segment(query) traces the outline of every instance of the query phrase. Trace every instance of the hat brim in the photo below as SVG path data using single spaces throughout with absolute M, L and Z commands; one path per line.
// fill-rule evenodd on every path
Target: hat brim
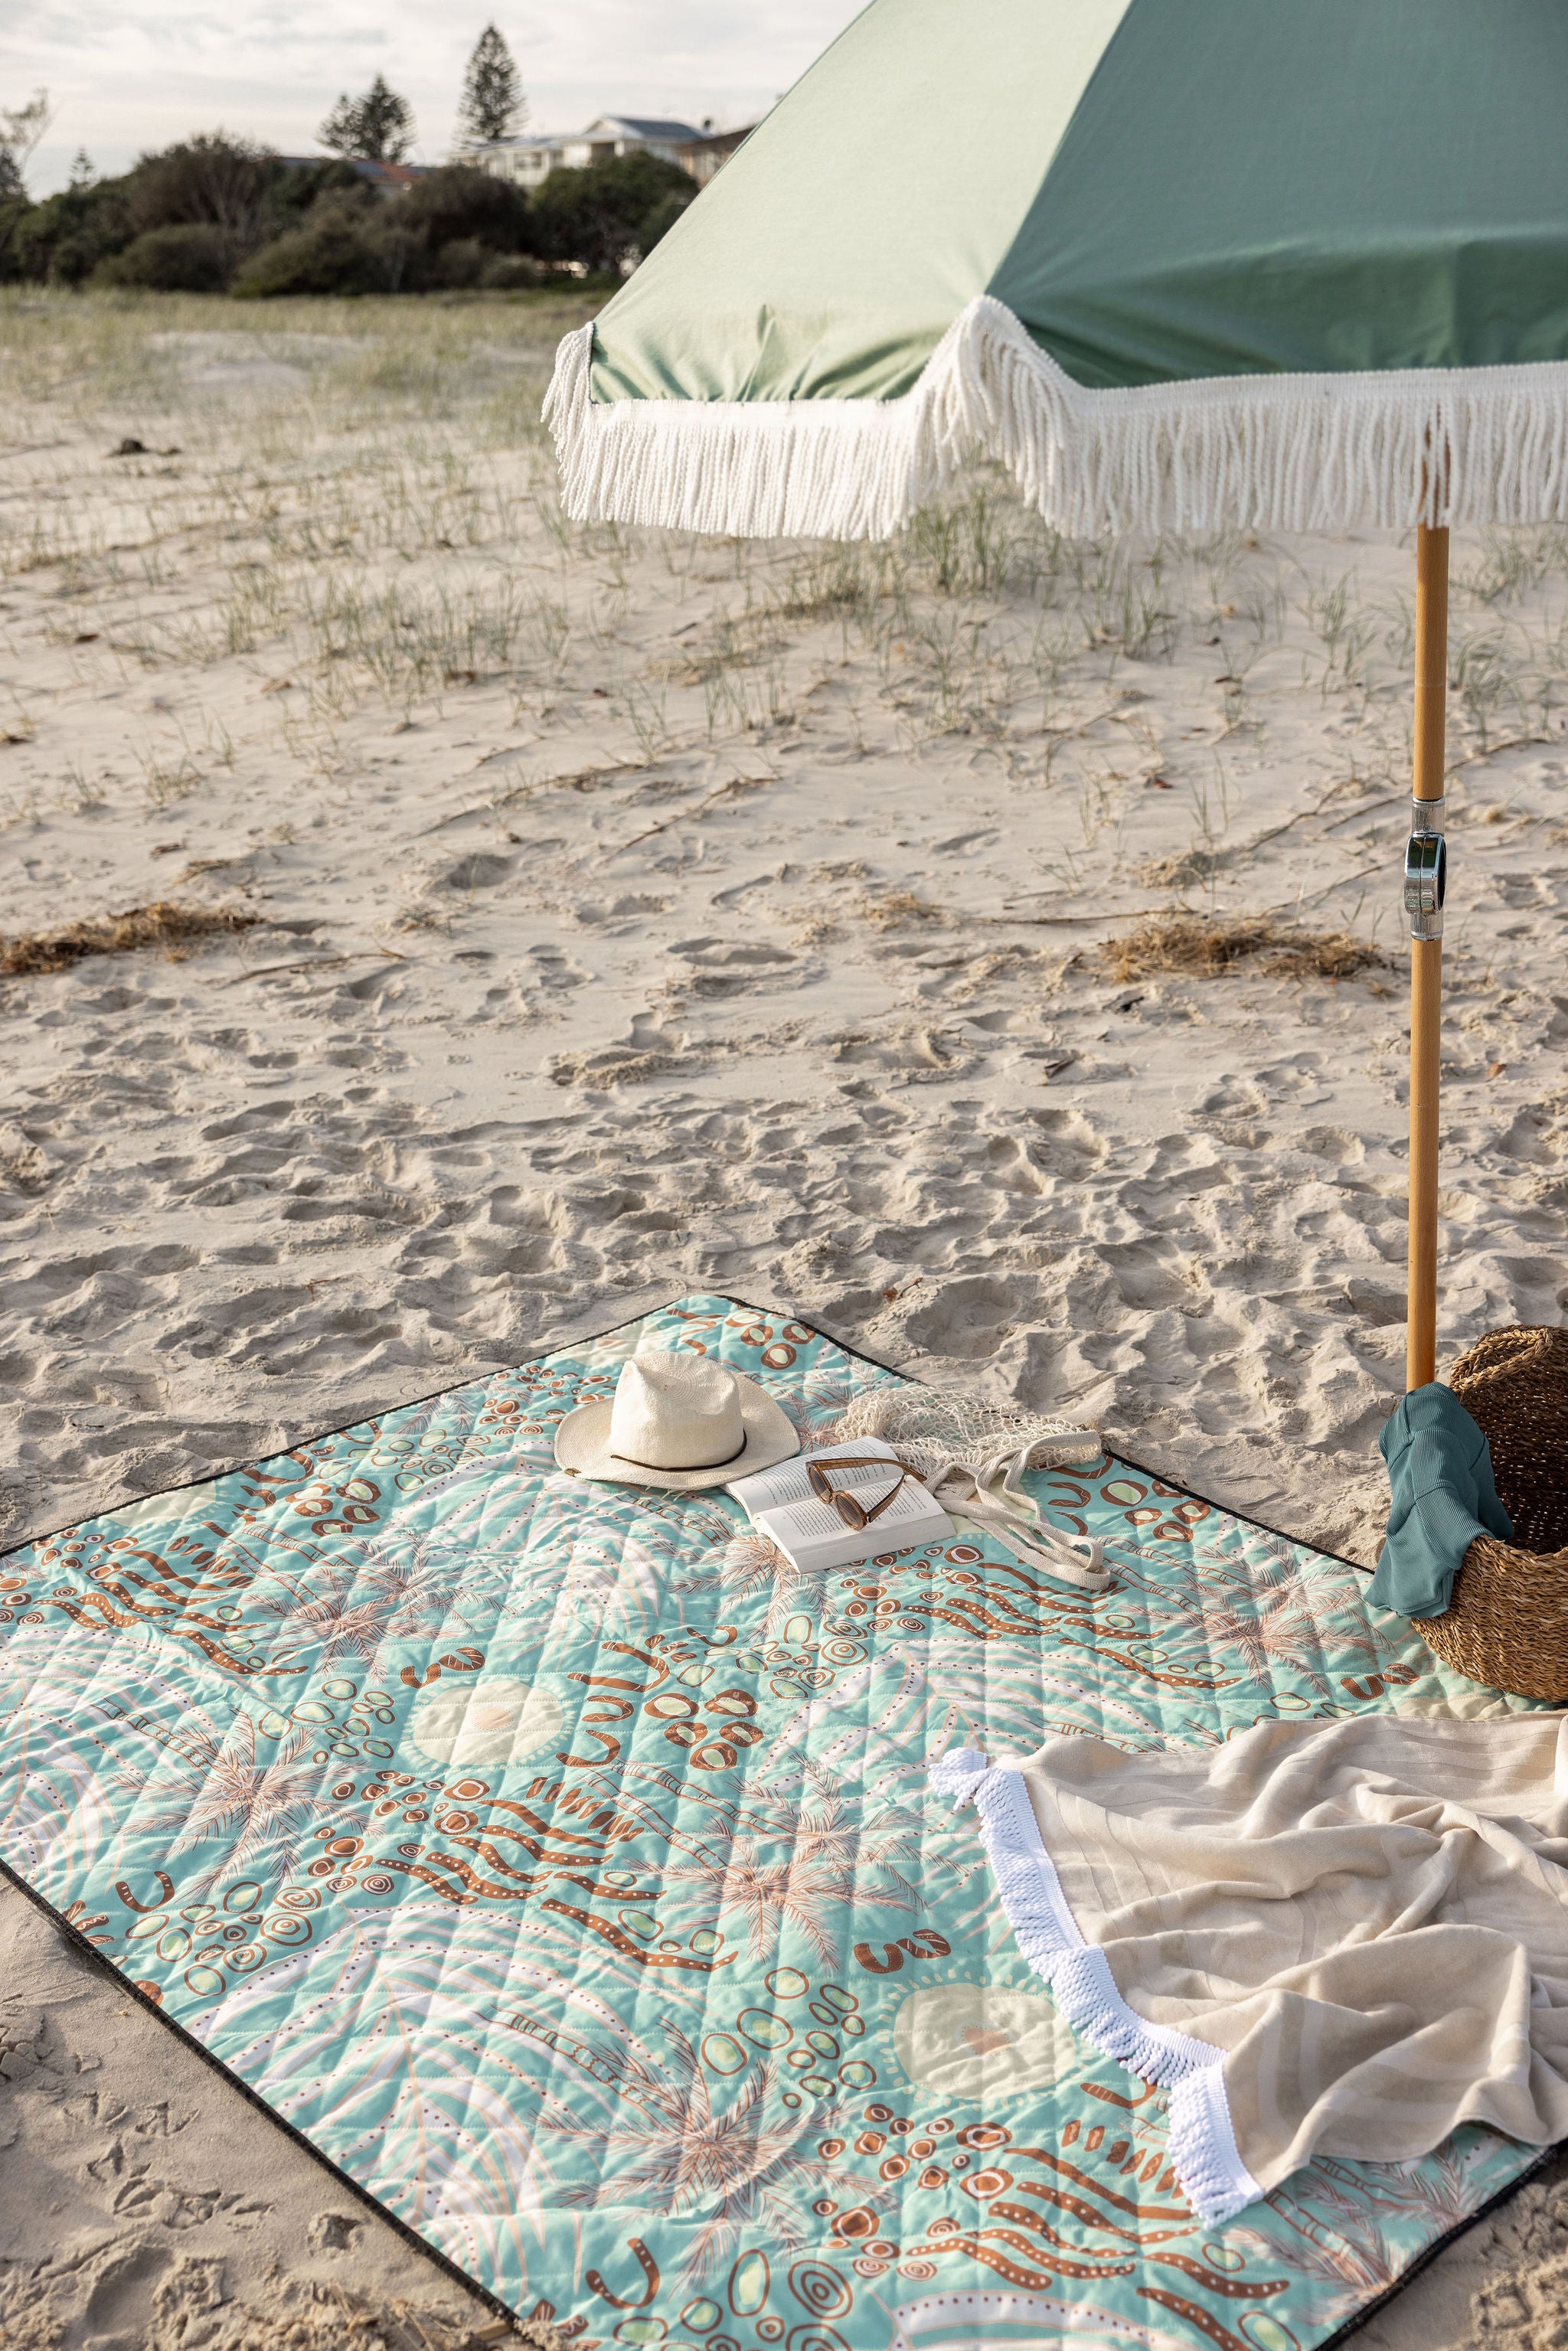
M 607 1397 L 580 1405 L 561 1421 L 555 1435 L 555 1459 L 560 1469 L 600 1481 L 674 1491 L 699 1490 L 726 1485 L 794 1456 L 801 1448 L 798 1431 L 781 1407 L 756 1382 L 735 1373 L 746 1443 L 736 1457 L 720 1464 L 687 1469 L 660 1469 L 622 1460 L 611 1451 L 611 1424 L 614 1400 Z

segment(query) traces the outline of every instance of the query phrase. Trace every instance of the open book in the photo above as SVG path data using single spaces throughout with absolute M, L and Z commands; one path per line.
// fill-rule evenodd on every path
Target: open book
M 772 1540 L 796 1567 L 808 1570 L 830 1569 L 948 1539 L 956 1532 L 953 1523 L 918 1479 L 902 1476 L 895 1452 L 883 1440 L 870 1437 L 821 1448 L 732 1483 L 728 1490 L 741 1502 L 756 1529 Z M 891 1492 L 893 1499 L 862 1529 L 847 1526 L 831 1505 L 814 1495 L 809 1482 L 808 1465 L 831 1466 L 841 1457 L 872 1464 L 834 1473 L 834 1486 L 850 1494 L 868 1511 Z

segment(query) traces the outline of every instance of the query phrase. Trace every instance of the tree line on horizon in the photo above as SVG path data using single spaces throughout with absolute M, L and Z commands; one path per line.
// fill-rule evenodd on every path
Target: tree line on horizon
M 457 144 L 492 145 L 515 135 L 527 119 L 527 105 L 517 68 L 503 35 L 493 22 L 484 29 L 466 65 L 457 116 Z M 317 133 L 320 144 L 335 154 L 347 158 L 397 163 L 405 160 L 417 137 L 413 110 L 407 99 L 391 89 L 379 71 L 367 91 L 357 99 L 342 93 Z
M 619 276 L 647 254 L 697 192 L 680 167 L 643 152 L 553 172 L 531 196 L 511 183 L 465 162 L 428 170 L 390 193 L 357 166 L 402 162 L 416 136 L 412 107 L 378 75 L 361 97 L 340 96 L 318 132 L 327 156 L 307 163 L 220 131 L 197 134 L 140 158 L 127 173 L 100 177 L 79 153 L 68 188 L 35 203 L 26 193 L 26 163 L 49 120 L 42 92 L 24 109 L 0 111 L 0 280 L 237 295 L 412 293 L 466 287 L 528 288 L 561 273 Z M 527 115 L 519 76 L 502 34 L 488 25 L 468 60 L 459 110 L 459 141 L 486 145 L 512 135 Z

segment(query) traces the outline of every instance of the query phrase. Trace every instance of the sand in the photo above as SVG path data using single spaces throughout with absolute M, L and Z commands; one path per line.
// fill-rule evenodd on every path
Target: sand
M 891 549 L 764 548 L 565 525 L 536 414 L 554 336 L 584 314 L 568 300 L 235 307 L 193 300 L 61 301 L 7 296 L 0 326 L 0 933 L 7 941 L 160 903 L 256 917 L 251 925 L 0 981 L 0 1373 L 5 1541 L 285 1445 L 704 1285 L 792 1306 L 887 1361 L 1098 1423 L 1135 1457 L 1300 1535 L 1369 1558 L 1383 1490 L 1375 1437 L 1402 1386 L 1406 1002 L 1396 882 L 1407 788 L 1410 549 L 1386 538 L 1065 547 L 986 477 Z M 0 2070 L 0 2283 L 38 2341 L 89 2347 L 286 2339 L 309 2293 L 350 2287 L 395 2344 L 400 2303 L 455 2331 L 486 2314 L 343 2192 L 5 1895 Z M 1451 894 L 1442 1210 L 1441 1357 L 1501 1322 L 1562 1320 L 1568 1204 L 1568 996 L 1554 913 L 1568 894 L 1563 800 L 1568 536 L 1456 536 Z M 1533 2188 L 1371 2322 L 1369 2345 L 1547 2344 L 1562 2304 L 1568 2210 Z M 1205 975 L 1106 946 L 1176 913 L 1220 927 L 1260 915 L 1297 947 Z M 1320 937 L 1347 932 L 1375 954 L 1353 977 Z

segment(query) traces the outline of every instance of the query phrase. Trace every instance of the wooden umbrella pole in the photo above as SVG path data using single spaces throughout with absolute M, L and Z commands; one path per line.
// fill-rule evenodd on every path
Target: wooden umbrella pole
M 1412 912 L 1409 1203 L 1408 1217 L 1406 1388 L 1422 1386 L 1435 1378 L 1436 1346 L 1442 928 L 1440 883 L 1436 914 L 1417 914 L 1411 894 L 1411 862 L 1406 865 L 1406 904 Z M 1445 776 L 1448 557 L 1448 529 L 1421 526 L 1417 531 L 1413 801 L 1439 803 L 1428 817 L 1413 809 L 1412 863 L 1424 824 L 1441 837 Z M 1441 850 L 1422 858 L 1423 868 L 1441 873 Z

